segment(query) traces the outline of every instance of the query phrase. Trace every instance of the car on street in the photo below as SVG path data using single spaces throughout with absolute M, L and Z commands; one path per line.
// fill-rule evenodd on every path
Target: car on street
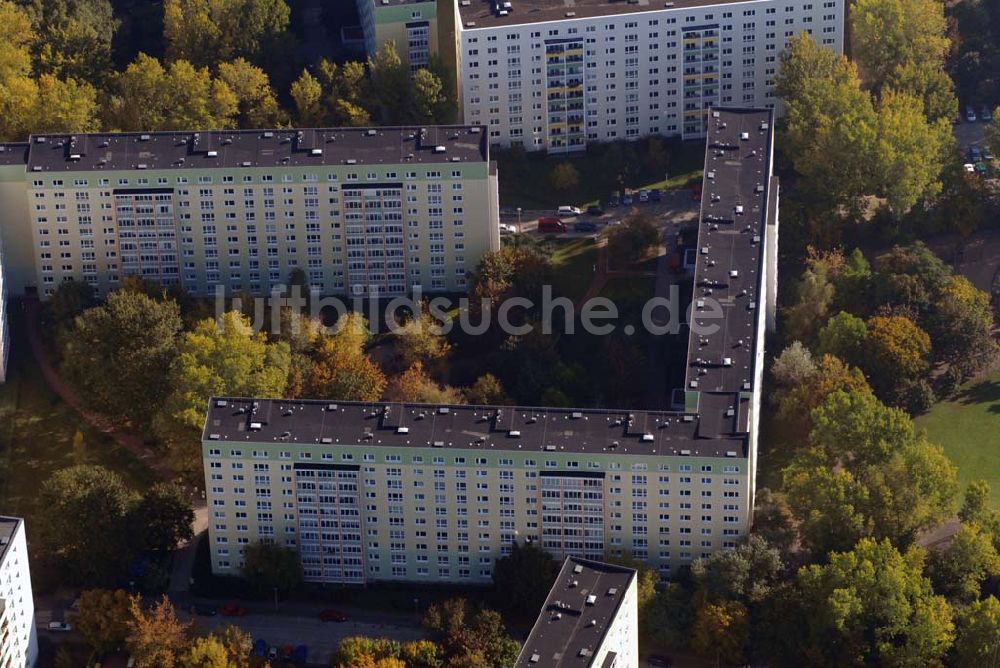
M 516 233 L 516 226 L 509 224 L 502 223 L 498 225 L 500 234 L 509 234 Z
M 596 223 L 591 221 L 583 221 L 575 223 L 574 227 L 574 231 L 579 232 L 596 232 L 598 228 Z
M 566 205 L 558 206 L 558 216 L 576 216 L 581 214 L 582 210 L 578 207 Z
M 216 616 L 218 613 L 216 606 L 208 604 L 196 604 L 192 607 L 194 614 L 201 616 Z
M 975 122 L 977 119 L 975 111 L 971 105 L 967 105 L 965 109 L 965 113 L 966 121 L 971 122 Z
M 221 607 L 221 613 L 223 616 L 236 617 L 241 617 L 246 615 L 246 608 L 230 603 Z
M 662 201 L 662 192 L 659 188 L 650 189 L 650 193 L 649 193 L 651 201 L 658 202 Z
M 538 231 L 541 233 L 563 233 L 568 231 L 567 225 L 557 218 L 551 217 L 543 217 L 538 219 Z
M 343 612 L 333 609 L 324 609 L 319 614 L 320 620 L 324 622 L 344 622 L 348 621 L 348 616 Z
M 986 121 L 992 121 L 992 113 L 988 104 L 983 104 L 981 108 L 981 112 L 980 116 L 981 120 Z
M 591 205 L 587 207 L 586 214 L 594 216 L 599 216 L 604 214 L 604 210 L 600 206 L 595 204 L 596 205 Z
M 73 630 L 72 624 L 62 621 L 52 621 L 48 623 L 48 630 L 54 632 L 69 632 Z
M 622 199 L 622 204 L 626 206 L 629 206 L 633 204 L 633 198 L 631 194 L 626 194 Z
M 640 189 L 638 193 L 638 200 L 641 204 L 649 201 L 649 192 L 645 189 Z

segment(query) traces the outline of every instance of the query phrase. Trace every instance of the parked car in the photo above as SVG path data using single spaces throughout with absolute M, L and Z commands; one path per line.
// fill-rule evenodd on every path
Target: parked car
M 622 199 L 622 204 L 626 206 L 629 206 L 633 204 L 633 198 L 631 194 L 626 194 Z
M 201 616 L 216 616 L 218 613 L 216 606 L 208 604 L 196 604 L 192 607 L 194 614 Z
M 559 216 L 576 216 L 581 214 L 582 210 L 577 207 L 566 205 L 559 206 L 559 207 L 557 212 Z
M 324 609 L 319 614 L 320 620 L 326 622 L 344 622 L 348 621 L 348 616 L 344 613 L 334 609 Z
M 657 188 L 655 189 L 651 189 L 649 194 L 651 201 L 656 202 L 660 202 L 662 199 L 662 191 Z
M 54 632 L 69 632 L 73 630 L 71 623 L 60 621 L 51 621 L 48 625 L 48 630 Z
M 992 112 L 987 104 L 983 104 L 981 108 L 981 112 L 980 117 L 983 121 L 992 121 Z
M 617 219 L 611 219 L 613 220 L 608 220 L 606 223 L 607 226 L 619 226 L 621 223 L 621 221 Z
M 501 235 L 505 234 L 509 234 L 516 233 L 516 227 L 510 224 L 501 223 L 499 226 L 499 231 Z
M 225 616 L 236 617 L 241 617 L 246 615 L 246 608 L 231 603 L 224 605 L 221 609 L 221 614 Z
M 596 232 L 598 228 L 597 223 L 590 221 L 583 221 L 575 223 L 574 227 L 574 231 L 579 232 Z
M 969 160 L 972 162 L 978 162 L 982 157 L 981 149 L 977 146 L 970 146 L 968 153 Z
M 987 176 L 989 173 L 989 169 L 985 162 L 976 162 L 974 168 L 976 173 L 982 176 Z
M 965 109 L 965 117 L 968 122 L 975 122 L 977 119 L 974 109 L 971 105 L 967 105 Z
M 693 185 L 691 190 L 692 194 L 692 200 L 700 202 L 702 197 L 702 183 L 697 183 Z
M 268 659 L 277 659 L 279 655 L 279 649 L 275 646 L 271 646 L 268 651 L 267 656 Z
M 994 158 L 992 151 L 988 146 L 985 146 L 982 151 L 982 156 L 984 160 L 988 161 L 992 161 Z
M 267 656 L 268 650 L 268 643 L 263 639 L 258 639 L 254 642 L 253 655 L 259 657 L 263 657 Z
M 612 208 L 617 207 L 620 203 L 620 198 L 618 193 L 612 193 L 607 202 L 607 207 Z
M 557 218 L 551 217 L 543 217 L 538 219 L 538 231 L 544 233 L 563 233 L 568 231 L 568 230 L 565 224 Z
M 280 654 L 280 658 L 285 661 L 289 661 L 292 659 L 294 651 L 294 645 L 286 644 L 281 647 Z
M 308 656 L 308 647 L 305 645 L 298 645 L 295 649 L 293 655 L 293 659 L 295 663 L 299 665 L 303 665 L 307 662 Z
M 600 206 L 595 204 L 596 205 L 589 205 L 586 211 L 587 215 L 599 216 L 604 214 L 604 210 Z

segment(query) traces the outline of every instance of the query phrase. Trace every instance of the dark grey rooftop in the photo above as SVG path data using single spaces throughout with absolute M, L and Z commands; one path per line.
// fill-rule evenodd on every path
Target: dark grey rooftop
M 5 558 L 7 550 L 14 537 L 22 524 L 22 520 L 18 518 L 4 516 L 0 516 L 0 563 Z
M 90 171 L 324 166 L 355 164 L 359 166 L 484 162 L 488 160 L 488 135 L 478 126 L 429 126 L 392 128 L 341 128 L 309 129 L 151 132 L 147 133 L 49 134 L 31 136 L 27 165 L 28 172 L 65 172 Z
M 773 133 L 773 119 L 771 110 L 722 108 L 713 111 L 709 119 L 692 309 L 692 330 L 689 338 L 687 375 L 684 389 L 701 392 L 703 405 L 706 400 L 705 393 L 720 392 L 730 393 L 754 390 L 754 354 L 759 319 L 765 317 L 759 301 L 764 292 L 763 252 L 771 188 L 771 149 Z
M 459 4 L 462 28 L 466 30 L 588 18 L 717 5 L 733 4 L 749 0 L 674 0 L 670 2 L 663 0 L 639 0 L 635 3 L 624 0 L 511 0 L 512 10 L 505 16 L 501 16 L 494 8 L 493 0 L 468 0 L 469 5 L 463 5 L 461 0 Z
M 0 166 L 19 165 L 23 166 L 27 164 L 29 143 L 7 143 L 5 144 L 0 144 Z
M 346 402 L 303 400 L 212 398 L 202 440 L 232 443 L 310 444 L 321 448 L 342 446 L 435 447 L 481 451 L 520 451 L 543 455 L 547 452 L 636 455 L 684 455 L 708 457 L 745 457 L 745 434 L 719 438 L 701 438 L 697 416 L 674 412 L 632 412 L 617 410 L 513 407 Z
M 372 4 L 377 8 L 389 6 L 398 6 L 422 4 L 432 3 L 436 3 L 438 0 L 371 0 Z
M 515 664 L 515 668 L 561 668 L 573 666 L 587 668 L 593 665 L 594 656 L 620 608 L 628 588 L 637 573 L 633 569 L 569 556 L 564 562 L 557 578 Z

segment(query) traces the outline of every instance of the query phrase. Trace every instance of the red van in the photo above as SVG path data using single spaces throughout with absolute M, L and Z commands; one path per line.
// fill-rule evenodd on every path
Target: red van
M 568 231 L 567 227 L 560 219 L 553 217 L 543 217 L 538 219 L 538 231 L 544 233 L 564 233 Z

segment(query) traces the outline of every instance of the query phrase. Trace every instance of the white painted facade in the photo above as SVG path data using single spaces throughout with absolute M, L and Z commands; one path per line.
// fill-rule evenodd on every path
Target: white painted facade
M 21 519 L 0 516 L 0 665 L 4 668 L 34 668 L 37 658 L 37 643 L 32 592 L 24 525 Z

